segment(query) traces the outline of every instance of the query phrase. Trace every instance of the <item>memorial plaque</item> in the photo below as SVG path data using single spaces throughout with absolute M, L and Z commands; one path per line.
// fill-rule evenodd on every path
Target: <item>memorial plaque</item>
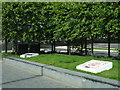
M 97 73 L 107 70 L 111 69 L 113 65 L 112 62 L 104 61 L 94 60 L 90 60 L 92 61 L 89 61 L 85 63 L 81 64 L 77 66 L 76 65 L 76 69 L 80 70 L 89 71 L 87 72 Z
M 37 53 L 26 53 L 19 56 L 22 58 L 28 58 L 40 55 Z

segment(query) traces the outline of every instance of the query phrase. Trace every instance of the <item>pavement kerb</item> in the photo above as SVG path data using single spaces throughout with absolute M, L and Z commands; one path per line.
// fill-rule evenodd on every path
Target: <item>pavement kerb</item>
M 95 81 L 108 84 L 115 86 L 119 86 L 117 85 L 118 83 L 118 81 L 104 78 L 102 77 L 92 75 L 84 73 L 73 71 L 65 69 L 52 66 L 46 66 L 44 67 L 52 70 L 57 71 L 58 71 L 62 73 L 71 74 L 73 76 L 81 77 L 87 79 L 92 80 L 90 81 Z
M 12 57 L 7 57 L 3 58 L 3 60 L 7 59 L 12 60 L 19 62 L 25 63 L 27 64 L 34 65 L 40 67 L 41 67 L 41 75 L 46 76 L 62 81 L 69 83 L 69 80 L 68 79 L 72 80 L 70 79 L 73 78 L 71 79 L 75 81 L 73 82 L 74 83 L 70 82 L 70 84 L 74 84 L 74 85 L 79 86 L 80 83 L 77 85 L 77 83 L 74 78 L 76 78 L 82 80 L 81 83 L 82 85 L 83 83 L 87 84 L 84 82 L 83 81 L 94 83 L 98 83 L 96 86 L 96 87 L 95 86 L 92 88 L 103 88 L 101 87 L 98 87 L 99 83 L 100 85 L 100 86 L 102 85 L 104 89 L 105 88 L 120 88 L 120 85 L 117 83 L 120 83 L 119 81 L 105 78 L 93 75 L 83 73 L 79 72 L 73 71 L 66 69 L 61 68 L 48 65 L 34 62 L 29 61 L 25 60 Z M 90 87 L 86 87 L 88 88 L 91 88 L 90 85 L 87 85 Z M 71 77 L 71 78 L 67 78 L 70 77 Z M 83 86 L 82 88 L 84 88 Z
M 12 57 L 6 57 L 4 58 L 9 58 L 9 59 L 17 61 L 26 63 L 34 65 L 41 67 L 42 66 L 46 66 L 46 64 L 43 64 L 30 61 L 22 59 L 20 59 Z

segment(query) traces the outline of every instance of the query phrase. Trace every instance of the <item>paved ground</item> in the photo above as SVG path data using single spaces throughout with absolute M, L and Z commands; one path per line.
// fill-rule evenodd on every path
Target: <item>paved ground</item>
M 2 61 L 0 57 L 0 90 L 1 90 L 2 84 L 1 86 L 2 80 L 2 65 L 1 61 Z
M 108 43 L 94 43 L 94 48 L 108 48 Z M 111 43 L 110 45 L 111 49 L 120 49 L 120 43 Z M 41 47 L 46 47 L 44 48 L 49 47 L 50 49 L 51 45 L 41 45 Z M 91 48 L 91 44 L 89 44 L 86 46 Z M 56 45 L 59 46 L 66 46 L 64 45 Z
M 108 55 L 108 50 L 94 50 L 94 55 L 97 56 L 102 56 L 107 57 Z M 56 46 L 56 51 L 61 52 L 66 52 L 67 54 L 67 46 Z M 111 50 L 110 51 L 110 55 L 113 56 L 117 56 L 118 54 L 118 52 Z M 51 51 L 51 48 L 46 48 L 48 47 L 44 48 L 41 48 L 41 50 L 44 50 Z M 116 49 L 118 48 L 116 44 L 115 46 L 112 47 L 112 49 Z M 95 48 L 101 48 L 101 47 L 96 46 Z M 104 46 L 104 43 L 102 49 L 103 48 L 108 46 Z M 90 56 L 92 53 L 89 52 Z M 70 50 L 73 51 L 75 50 Z M 114 47 L 115 48 L 113 48 L 113 47 Z M 106 47 L 106 49 L 107 49 L 107 48 Z
M 102 56 L 107 57 L 108 55 L 108 50 L 94 50 L 94 55 L 97 56 Z M 56 51 L 60 52 L 64 52 L 67 53 L 67 51 L 66 46 L 60 46 L 56 48 Z M 111 50 L 110 55 L 113 56 L 118 56 L 118 52 Z M 41 48 L 41 50 L 46 50 L 44 51 L 48 50 L 46 51 L 51 51 L 51 48 Z M 8 50 L 8 52 L 12 52 L 12 50 Z M 92 54 L 90 53 L 89 53 L 90 55 Z M 1 51 L 4 52 L 6 51 Z M 59 47 L 60 47 L 60 48 L 59 49 Z M 65 48 L 64 49 L 64 47 L 65 47 Z
M 103 56 L 107 57 L 108 53 L 108 50 L 94 50 L 94 55 L 99 56 Z M 108 48 L 108 44 L 106 43 L 94 43 L 94 48 L 106 48 L 107 49 Z M 56 50 L 58 51 L 67 52 L 67 46 L 56 46 Z M 120 49 L 120 42 L 119 44 L 117 43 L 111 43 L 111 49 Z M 51 45 L 41 45 L 41 49 L 44 49 L 48 51 L 51 51 Z M 111 56 L 117 56 L 118 54 L 119 53 L 111 50 Z M 91 43 L 90 45 L 89 43 L 87 47 L 91 48 Z M 8 52 L 11 52 L 13 50 L 8 50 Z M 2 52 L 4 52 L 3 50 Z M 90 53 L 89 52 L 89 54 L 90 54 Z
M 94 55 L 98 56 L 102 56 L 107 57 L 108 55 L 108 50 L 98 50 L 94 50 Z M 108 47 L 108 43 L 94 43 L 94 48 L 106 48 L 107 49 Z M 56 46 L 56 50 L 59 51 L 67 52 L 67 46 Z M 111 49 L 119 49 L 120 49 L 120 42 L 119 44 L 117 43 L 111 43 L 111 47 L 110 45 Z M 50 51 L 51 50 L 51 46 L 49 45 L 44 45 L 42 46 L 41 44 L 42 49 L 44 49 Z M 111 56 L 117 56 L 118 54 L 118 52 L 116 52 L 112 50 L 111 50 L 111 54 L 110 52 Z M 88 44 L 87 47 L 91 48 L 91 44 Z M 90 54 L 90 53 L 89 52 L 89 54 Z
M 20 68 L 17 66 L 13 66 L 8 63 L 5 63 L 5 61 L 2 65 L 2 88 L 72 88 L 72 86 L 68 85 L 65 83 L 49 78 L 44 76 L 40 76 L 35 73 L 31 72 L 26 69 Z
M 94 48 L 108 48 L 108 43 L 94 43 Z M 111 43 L 110 45 L 111 49 L 120 49 L 120 43 Z M 91 47 L 91 44 L 88 44 L 88 47 Z

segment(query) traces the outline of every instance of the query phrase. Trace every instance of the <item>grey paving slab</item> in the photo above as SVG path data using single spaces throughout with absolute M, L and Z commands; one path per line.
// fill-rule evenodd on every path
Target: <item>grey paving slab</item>
M 102 56 L 107 57 L 108 55 L 108 51 L 102 52 L 104 51 L 94 51 L 94 55 L 97 56 Z M 118 53 L 116 52 L 111 52 L 110 55 L 113 56 L 118 56 Z
M 3 62 L 2 67 L 2 88 L 73 88 L 73 87 L 63 82 L 58 81 L 44 76 L 41 76 L 33 72 L 29 71 L 26 69 L 20 68 L 17 66 L 13 66 L 8 63 Z
M 2 63 L 0 59 L 0 83 L 2 83 Z M 2 86 L 1 84 L 0 86 L 0 90 L 1 90 Z

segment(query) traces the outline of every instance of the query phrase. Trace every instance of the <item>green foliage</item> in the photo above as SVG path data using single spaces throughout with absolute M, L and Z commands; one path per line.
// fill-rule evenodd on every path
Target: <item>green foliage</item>
M 61 39 L 65 39 L 66 41 L 71 40 L 72 42 L 75 38 L 76 39 L 90 38 L 91 36 L 95 37 L 104 36 L 108 36 L 108 31 L 111 35 L 111 37 L 116 38 L 119 34 L 120 30 L 118 26 L 120 25 L 118 17 L 119 10 L 120 6 L 119 7 L 118 2 L 63 2 L 15 2 L 6 2 L 2 3 L 2 21 L 3 27 L 2 25 L 3 33 L 3 39 L 8 38 L 6 39 L 14 40 L 27 41 L 31 43 L 35 41 L 43 42 L 42 41 L 42 40 L 46 40 L 50 41 L 54 39 L 58 40 Z
M 18 40 L 22 41 L 20 40 L 26 41 L 33 42 L 32 39 L 40 41 L 42 40 L 42 34 L 43 32 L 41 26 L 42 26 L 40 14 L 40 10 L 42 6 L 42 3 L 35 3 L 29 2 L 31 3 L 25 2 L 19 2 L 21 3 L 13 2 L 6 2 L 1 5 L 3 5 L 2 9 L 3 11 L 2 15 L 3 21 L 2 20 L 3 24 L 3 39 L 7 38 L 13 40 Z

